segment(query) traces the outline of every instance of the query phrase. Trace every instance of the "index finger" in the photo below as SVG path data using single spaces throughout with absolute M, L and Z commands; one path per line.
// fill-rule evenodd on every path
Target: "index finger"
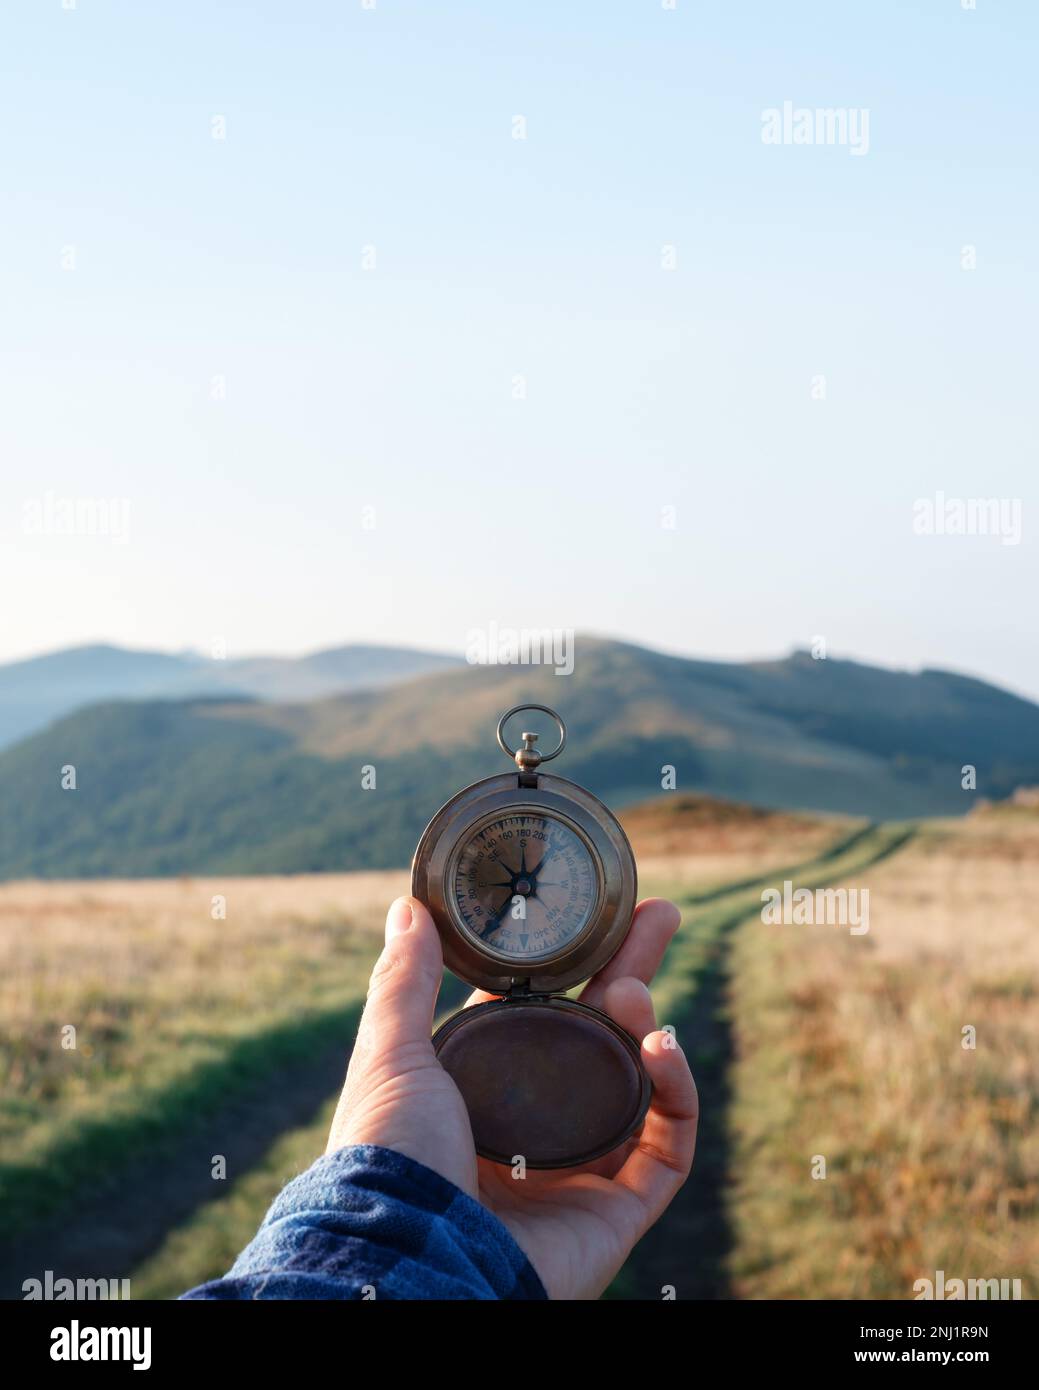
M 643 1042 L 642 1055 L 654 1085 L 653 1100 L 637 1143 L 615 1178 L 615 1191 L 635 1198 L 641 1218 L 639 1236 L 659 1218 L 688 1176 L 694 1155 L 699 1114 L 699 1103 L 695 1084 L 684 1054 L 669 1033 L 659 1031 L 649 1035 Z
M 674 902 L 659 898 L 650 898 L 642 901 L 636 908 L 628 934 L 619 950 L 588 983 L 580 995 L 580 1001 L 602 1010 L 607 986 L 614 980 L 625 977 L 634 977 L 649 986 L 659 968 L 667 948 L 681 922 L 681 912 Z

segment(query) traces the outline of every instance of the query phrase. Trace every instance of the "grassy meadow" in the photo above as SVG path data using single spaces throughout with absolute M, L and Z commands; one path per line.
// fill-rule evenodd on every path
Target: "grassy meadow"
M 913 1282 L 943 1269 L 948 1277 L 1022 1277 L 1025 1297 L 1034 1297 L 1039 1256 L 1039 952 L 1031 907 L 1039 894 L 1039 814 L 988 810 L 959 821 L 924 825 L 903 850 L 869 871 L 871 930 L 858 938 L 829 926 L 769 928 L 750 920 L 733 937 L 731 1007 L 736 1036 L 733 1129 L 734 1292 L 741 1297 L 800 1298 L 806 1289 L 835 1298 L 911 1298 Z M 826 1157 L 826 1179 L 810 1176 L 815 1154 Z
M 260 1082 L 271 1069 L 320 1046 L 327 1033 L 349 1041 L 343 1018 L 362 1001 L 387 899 L 407 887 L 404 872 L 266 879 L 95 881 L 87 883 L 13 883 L 0 886 L 0 1033 L 4 1079 L 0 1112 L 0 1236 L 16 1235 L 89 1192 L 123 1182 L 126 1166 L 207 1115 L 217 1117 L 232 1095 Z
M 944 1268 L 949 1275 L 1024 1277 L 1027 1298 L 1039 1248 L 1039 1035 L 1035 998 L 1039 959 L 1025 911 L 1039 885 L 1039 813 L 985 810 L 959 821 L 877 826 L 843 817 L 766 813 L 676 795 L 624 816 L 640 864 L 640 891 L 678 900 L 684 923 L 655 989 L 659 1021 L 674 1025 L 698 1076 L 703 1114 L 695 1173 L 667 1215 L 634 1253 L 609 1296 L 653 1299 L 670 1283 L 680 1297 L 911 1298 L 913 1281 Z M 407 887 L 407 872 L 287 877 L 26 883 L 0 885 L 0 1038 L 4 1084 L 0 1104 L 0 1295 L 17 1298 L 21 1280 L 41 1270 L 130 1278 L 134 1298 L 166 1298 L 226 1270 L 282 1184 L 320 1154 L 389 899 Z M 765 926 L 760 919 L 761 891 L 790 877 L 797 886 L 849 885 L 871 889 L 869 934 L 832 926 Z M 212 1155 L 226 1155 L 226 1178 L 212 1179 Z M 975 1050 L 960 1046 L 966 1025 L 977 1029 Z M 454 981 L 441 1002 L 455 1008 L 461 991 Z M 76 1027 L 76 1048 L 62 1047 L 62 1029 Z M 826 1179 L 811 1176 L 817 1155 L 826 1157 Z

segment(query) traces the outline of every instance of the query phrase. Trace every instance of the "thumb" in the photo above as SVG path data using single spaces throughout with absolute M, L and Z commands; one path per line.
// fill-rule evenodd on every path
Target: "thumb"
M 443 975 L 443 959 L 439 935 L 428 911 L 423 904 L 413 897 L 400 897 L 391 904 L 386 918 L 386 942 L 371 976 L 367 1001 L 360 1025 L 356 1047 L 370 1064 L 378 1059 L 387 1060 L 402 1047 L 432 1054 L 431 1035 L 434 1011 Z
M 385 946 L 373 970 L 368 997 L 329 1137 L 328 1153 L 355 1144 L 374 1144 L 402 1153 L 431 1168 L 475 1198 L 477 1194 L 477 1171 L 468 1116 L 460 1093 L 437 1061 L 431 1039 L 433 1016 L 443 972 L 440 938 L 428 910 L 416 898 L 397 898 L 387 914 Z

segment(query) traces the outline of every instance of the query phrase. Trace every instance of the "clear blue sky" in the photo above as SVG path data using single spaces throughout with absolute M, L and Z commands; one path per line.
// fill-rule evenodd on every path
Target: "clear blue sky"
M 225 637 L 232 655 L 371 640 L 462 650 L 468 628 L 487 623 L 604 631 L 674 651 L 732 657 L 781 653 L 823 634 L 833 655 L 967 670 L 1039 696 L 1036 419 L 1038 6 L 1030 2 L 766 3 L 485 3 L 334 0 L 238 4 L 20 0 L 0 20 L 0 660 L 94 639 L 178 649 Z M 913 534 L 913 499 L 936 494 L 1022 500 L 1022 541 Z M 870 150 L 763 144 L 762 110 L 793 105 L 869 109 Z M 27 533 L 26 505 L 52 498 L 129 500 L 129 539 Z M 976 246 L 977 270 L 960 268 L 965 244 Z M 810 398 L 815 375 L 826 375 L 826 400 Z M 677 507 L 676 530 L 661 528 L 664 506 Z M 663 246 L 675 247 L 677 269 L 661 269 Z M 226 400 L 211 399 L 213 377 L 226 378 Z M 514 116 L 526 118 L 527 140 L 512 139 Z

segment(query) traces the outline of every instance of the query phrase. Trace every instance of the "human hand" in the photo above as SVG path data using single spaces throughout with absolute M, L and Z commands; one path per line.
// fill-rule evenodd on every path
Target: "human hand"
M 463 1097 L 436 1057 L 431 1040 L 433 1016 L 443 972 L 441 941 L 427 909 L 415 898 L 399 898 L 391 905 L 386 922 L 386 944 L 373 972 L 368 999 L 329 1138 L 328 1153 L 351 1144 L 373 1144 L 396 1150 L 432 1169 L 495 1212 L 524 1250 L 552 1298 L 597 1298 L 607 1286 L 639 1239 L 662 1214 L 690 1172 L 696 1136 L 697 1096 L 687 1061 L 673 1037 L 657 1029 L 648 987 L 681 920 L 675 904 L 651 898 L 638 905 L 627 938 L 613 959 L 585 985 L 580 1000 L 604 1011 L 641 1042 L 642 1058 L 655 1089 L 642 1132 L 612 1153 L 583 1168 L 529 1170 L 523 1179 L 514 1179 L 512 1169 L 477 1157 Z M 468 1006 L 496 997 L 476 990 Z

